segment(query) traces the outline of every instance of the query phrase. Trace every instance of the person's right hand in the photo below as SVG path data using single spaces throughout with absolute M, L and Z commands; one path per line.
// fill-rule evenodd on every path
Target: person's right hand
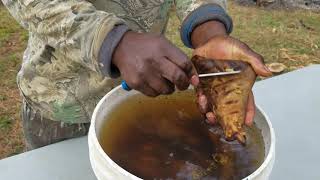
M 180 90 L 186 90 L 190 84 L 197 86 L 199 82 L 199 79 L 196 71 L 192 63 L 184 53 L 162 36 L 145 33 L 138 33 L 129 31 L 124 36 L 118 45 L 113 55 L 112 63 L 120 70 L 122 77 L 130 87 L 141 92 L 146 95 L 154 97 L 163 94 L 170 94 L 174 92 L 175 86 Z

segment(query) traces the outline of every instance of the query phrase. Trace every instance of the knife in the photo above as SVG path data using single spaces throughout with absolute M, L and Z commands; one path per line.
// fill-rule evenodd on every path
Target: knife
M 235 71 L 225 72 L 211 73 L 203 74 L 199 74 L 199 78 L 207 77 L 218 76 L 227 75 L 231 75 L 241 73 L 240 69 L 239 71 Z
M 211 73 L 203 74 L 199 74 L 199 78 L 209 77 L 216 76 L 231 75 L 241 73 L 241 71 L 231 71 L 229 72 L 225 72 Z M 130 91 L 131 89 L 128 84 L 127 84 L 125 80 L 123 80 L 121 84 L 122 88 L 127 91 Z

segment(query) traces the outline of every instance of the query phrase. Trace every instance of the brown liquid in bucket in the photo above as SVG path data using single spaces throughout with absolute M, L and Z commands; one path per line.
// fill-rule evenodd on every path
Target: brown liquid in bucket
M 112 113 L 112 117 L 106 122 L 100 135 L 99 140 L 105 152 L 120 166 L 129 172 L 143 179 L 163 179 L 194 180 L 198 179 L 211 180 L 219 179 L 226 180 L 236 180 L 241 179 L 251 174 L 262 164 L 264 157 L 264 147 L 263 138 L 259 130 L 255 126 L 251 128 L 247 128 L 247 145 L 243 146 L 236 142 L 226 142 L 219 136 L 220 132 L 219 128 L 213 128 L 205 123 L 196 106 L 193 93 L 179 93 L 171 97 L 148 98 L 138 95 L 130 98 Z

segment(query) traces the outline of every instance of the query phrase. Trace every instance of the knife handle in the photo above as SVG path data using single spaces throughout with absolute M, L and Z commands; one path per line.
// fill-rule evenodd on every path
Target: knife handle
M 125 80 L 122 80 L 121 84 L 122 88 L 123 89 L 127 91 L 131 91 L 132 90 L 126 82 Z

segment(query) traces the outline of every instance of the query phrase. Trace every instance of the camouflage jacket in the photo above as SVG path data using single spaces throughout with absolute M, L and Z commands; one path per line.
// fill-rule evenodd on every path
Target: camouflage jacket
M 95 106 L 102 97 L 113 88 L 119 84 L 119 79 L 113 79 L 102 73 L 99 58 L 99 52 L 107 36 L 117 25 L 124 25 L 133 30 L 143 32 L 163 33 L 167 22 L 169 9 L 174 5 L 178 16 L 182 22 L 181 36 L 186 46 L 191 46 L 189 38 L 191 30 L 198 24 L 211 19 L 217 19 L 224 23 L 230 32 L 231 26 L 225 13 L 226 0 L 100 0 L 2 0 L 14 18 L 25 28 L 29 31 L 29 39 L 27 48 L 24 54 L 22 66 L 17 78 L 18 85 L 22 95 L 30 106 L 36 111 L 41 112 L 42 116 L 51 120 L 69 123 L 81 123 L 90 122 L 90 118 Z M 116 44 L 109 40 L 107 44 Z

